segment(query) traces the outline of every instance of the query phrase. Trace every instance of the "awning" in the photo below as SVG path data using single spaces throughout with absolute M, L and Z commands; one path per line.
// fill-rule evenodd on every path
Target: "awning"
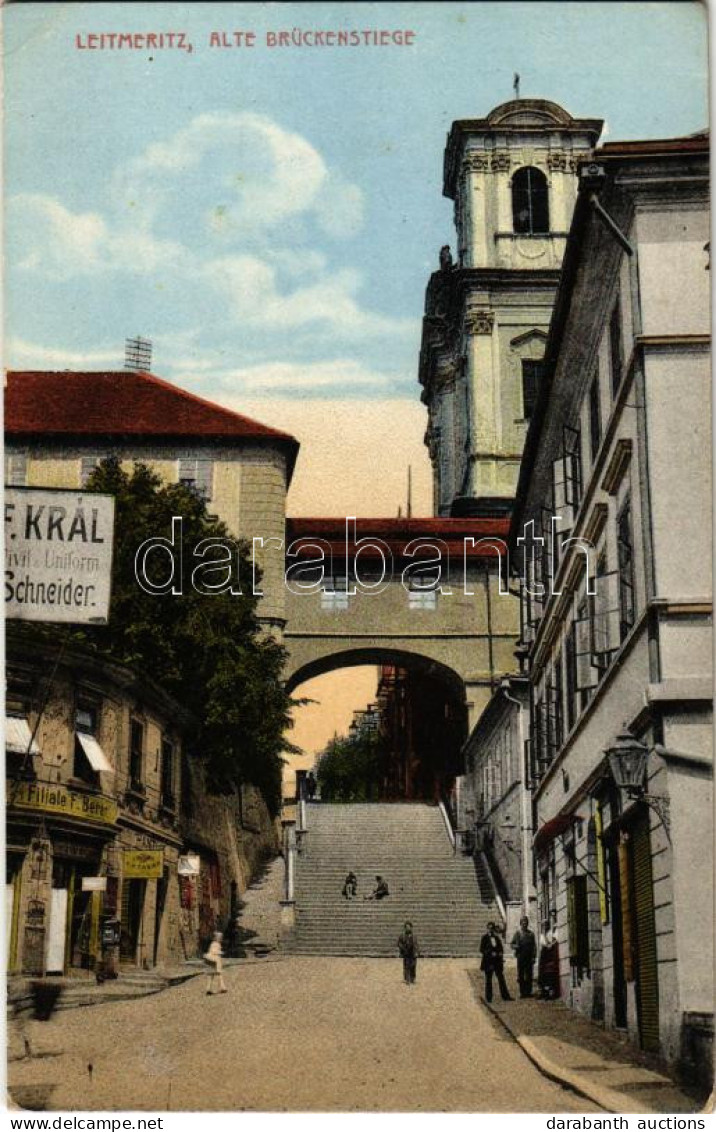
M 98 742 L 93 736 L 78 731 L 77 736 L 85 754 L 93 770 L 99 772 L 112 771 L 112 767 Z
M 5 745 L 8 752 L 26 755 L 29 747 L 32 754 L 40 754 L 39 748 L 32 738 L 32 733 L 25 717 L 5 716 Z
M 566 831 L 579 818 L 574 814 L 561 814 L 549 820 L 538 830 L 533 839 L 533 846 L 536 852 L 544 848 L 558 836 Z

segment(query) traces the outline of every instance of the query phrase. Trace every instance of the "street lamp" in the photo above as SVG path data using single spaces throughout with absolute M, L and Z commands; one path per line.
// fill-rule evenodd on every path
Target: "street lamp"
M 629 798 L 637 797 L 644 793 L 645 789 L 648 754 L 648 748 L 634 737 L 626 728 L 616 738 L 606 751 L 612 776 L 618 788 L 626 793 Z
M 605 750 L 612 777 L 618 789 L 630 800 L 641 801 L 657 813 L 669 841 L 671 843 L 670 826 L 669 799 L 662 795 L 655 795 L 647 793 L 647 769 L 649 750 L 626 727 Z

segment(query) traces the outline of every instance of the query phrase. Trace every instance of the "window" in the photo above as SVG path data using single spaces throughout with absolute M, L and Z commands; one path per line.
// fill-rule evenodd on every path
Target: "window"
M 575 517 L 579 506 L 582 495 L 582 477 L 581 436 L 580 431 L 566 425 L 563 428 L 563 476 L 565 499 L 565 503 Z
M 575 643 L 576 690 L 578 698 L 579 711 L 584 710 L 587 706 L 596 683 L 595 673 L 592 664 L 592 631 L 591 598 L 584 598 L 578 606 L 575 620 L 572 627 L 574 632 Z
M 75 710 L 75 740 L 73 770 L 73 776 L 91 785 L 99 786 L 98 773 L 112 770 L 111 765 L 97 739 L 98 710 L 97 705 L 80 702 Z
M 549 762 L 546 738 L 547 740 L 545 721 L 545 705 L 541 698 L 535 701 L 533 709 L 532 734 L 532 759 L 531 776 L 533 783 L 539 782 Z
M 16 452 L 14 453 L 6 453 L 5 458 L 5 482 L 7 486 L 26 486 L 27 482 L 27 454 L 23 452 Z
M 512 185 L 513 231 L 519 234 L 544 234 L 549 232 L 549 216 L 547 179 L 539 169 L 532 167 L 523 167 L 514 173 Z
M 99 465 L 101 459 L 97 456 L 89 455 L 81 457 L 80 466 L 80 483 L 81 487 L 85 487 L 93 473 Z
M 426 589 L 413 584 L 411 580 L 408 596 L 409 610 L 435 610 L 437 603 L 437 589 Z
M 598 452 L 601 440 L 601 415 L 600 400 L 599 377 L 598 372 L 594 377 L 591 384 L 589 392 L 589 413 L 590 447 L 591 460 L 594 461 Z
M 168 809 L 173 809 L 175 804 L 174 787 L 174 780 L 175 752 L 174 745 L 169 739 L 163 739 L 161 746 L 161 764 L 160 797 L 161 805 Z
M 604 675 L 619 644 L 618 618 L 617 575 L 616 571 L 606 572 L 606 558 L 603 553 L 598 559 L 595 580 L 595 594 L 590 599 L 591 664 L 597 673 L 597 681 Z
M 533 413 L 536 402 L 539 385 L 542 376 L 544 365 L 542 360 L 522 359 L 522 381 L 523 415 L 524 419 L 530 419 Z
M 564 736 L 563 713 L 563 669 L 561 655 L 556 660 L 554 664 L 552 680 L 548 690 L 549 694 L 549 713 L 548 722 L 550 757 L 554 758 L 562 747 Z
M 623 347 L 620 302 L 618 297 L 611 314 L 609 326 L 610 354 L 611 378 L 612 395 L 615 396 L 621 380 L 623 369 Z
M 213 462 L 205 458 L 181 458 L 178 462 L 178 480 L 181 485 L 192 488 L 207 501 L 212 499 Z
M 329 577 L 325 579 L 321 592 L 321 609 L 331 611 L 336 610 L 346 610 L 348 607 L 348 579 L 345 577 Z
M 572 729 L 576 720 L 577 676 L 576 622 L 572 622 L 568 629 L 565 646 L 566 705 L 567 723 L 568 732 Z
M 618 580 L 619 590 L 619 630 L 620 642 L 624 640 L 634 623 L 635 617 L 635 585 L 631 509 L 631 497 L 627 496 L 619 512 L 617 520 Z
M 144 727 L 142 723 L 133 719 L 130 723 L 130 789 L 138 789 L 143 792 L 143 767 Z

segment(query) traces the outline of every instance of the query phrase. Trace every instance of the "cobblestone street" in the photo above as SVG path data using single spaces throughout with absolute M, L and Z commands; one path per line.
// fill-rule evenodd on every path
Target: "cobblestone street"
M 17 1105 L 56 1110 L 138 1110 L 597 1112 L 596 1106 L 544 1078 L 513 1041 L 476 1000 L 470 973 L 478 967 L 475 960 L 421 960 L 415 988 L 402 985 L 400 961 L 296 957 L 230 967 L 225 976 L 230 993 L 207 998 L 204 977 L 141 1000 L 58 1012 L 49 1023 L 28 1022 L 24 1028 L 34 1056 L 9 1064 L 9 1087 Z

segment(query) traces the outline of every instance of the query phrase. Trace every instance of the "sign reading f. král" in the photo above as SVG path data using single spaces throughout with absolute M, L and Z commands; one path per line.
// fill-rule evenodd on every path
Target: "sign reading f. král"
M 114 497 L 105 495 L 35 488 L 7 487 L 5 493 L 5 609 L 7 618 L 30 621 L 105 624 L 109 617 L 114 517 Z

